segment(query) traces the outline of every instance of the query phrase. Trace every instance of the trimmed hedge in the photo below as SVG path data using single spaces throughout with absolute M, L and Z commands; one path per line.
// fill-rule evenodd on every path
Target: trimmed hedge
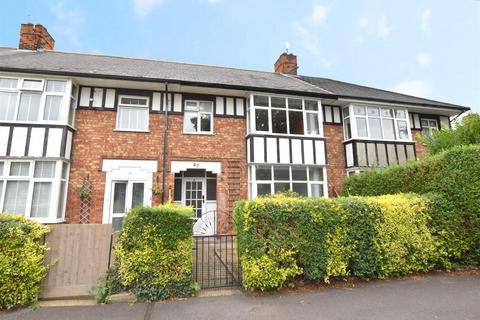
M 419 194 L 434 193 L 439 194 L 443 199 L 437 198 L 437 210 L 432 211 L 431 227 L 444 241 L 444 265 L 455 263 L 480 265 L 480 145 L 456 147 L 435 155 L 427 157 L 417 161 L 381 169 L 370 170 L 363 173 L 346 178 L 343 191 L 343 195 L 359 195 L 366 196 L 412 192 Z
M 49 230 L 49 228 L 33 221 L 22 216 L 4 213 L 0 213 L 0 309 L 8 309 L 18 305 L 26 305 L 35 302 L 39 293 L 41 280 L 46 276 L 47 268 L 44 264 L 44 255 L 47 249 L 45 245 L 41 244 L 41 239 Z
M 322 199 L 286 197 L 282 195 L 271 197 L 259 197 L 254 200 L 236 202 L 234 216 L 239 246 L 244 286 L 248 289 L 258 289 L 265 290 L 279 287 L 290 278 L 299 275 L 304 275 L 306 279 L 328 282 L 331 277 L 343 277 L 351 275 L 362 277 L 375 277 L 384 278 L 389 276 L 405 274 L 416 271 L 427 271 L 434 267 L 440 259 L 440 254 L 437 249 L 437 241 L 428 228 L 429 214 L 434 203 L 434 199 L 407 194 L 375 197 L 355 197 Z
M 190 296 L 194 291 L 191 274 L 192 270 L 193 218 L 193 208 L 168 204 L 157 207 L 141 207 L 132 209 L 127 216 L 115 247 L 115 253 L 117 257 L 118 270 L 122 284 L 129 290 L 133 292 L 137 299 L 153 301 L 168 298 L 174 296 Z

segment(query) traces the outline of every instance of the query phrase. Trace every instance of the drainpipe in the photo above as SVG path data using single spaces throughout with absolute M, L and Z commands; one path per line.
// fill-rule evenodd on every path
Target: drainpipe
M 169 106 L 168 91 L 168 84 L 169 83 L 165 82 L 165 109 L 164 122 L 163 143 L 163 154 L 162 175 L 162 205 L 165 201 L 165 183 L 166 175 L 167 159 L 167 155 L 168 133 L 168 110 Z

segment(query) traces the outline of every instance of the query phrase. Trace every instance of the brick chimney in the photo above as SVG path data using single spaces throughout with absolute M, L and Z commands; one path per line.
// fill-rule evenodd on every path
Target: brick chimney
M 50 50 L 54 50 L 54 40 L 43 25 L 37 24 L 28 23 L 26 24 L 21 24 L 20 32 L 19 49 L 36 50 L 42 49 L 52 51 Z
M 282 73 L 286 74 L 297 75 L 297 71 L 298 67 L 297 62 L 297 56 L 293 54 L 291 54 L 284 52 L 279 57 L 275 63 L 274 67 L 274 71 L 278 73 Z

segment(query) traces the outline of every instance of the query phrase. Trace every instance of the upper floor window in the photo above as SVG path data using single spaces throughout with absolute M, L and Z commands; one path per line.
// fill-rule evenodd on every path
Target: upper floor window
M 131 96 L 119 96 L 119 102 L 117 116 L 117 123 L 116 128 L 117 130 L 134 131 L 140 131 L 144 132 L 148 131 L 149 111 L 149 97 Z
M 261 132 L 266 132 L 276 134 L 305 135 L 322 135 L 321 121 L 320 102 L 317 100 L 297 98 L 259 95 L 253 95 L 253 99 L 252 107 L 250 111 L 252 115 L 251 118 L 254 123 L 250 128 L 254 128 L 254 131 Z
M 431 135 L 434 131 L 439 129 L 438 122 L 436 119 L 432 119 L 422 118 L 421 120 L 422 134 L 425 135 Z
M 344 108 L 343 112 L 344 116 L 344 135 L 346 140 L 354 138 L 361 139 L 384 140 L 410 140 L 410 134 L 407 117 L 407 111 L 404 109 L 370 106 L 364 106 L 355 105 Z
M 203 101 L 185 100 L 184 121 L 184 133 L 213 133 L 213 102 L 209 101 Z
M 65 94 L 67 90 L 67 81 L 60 80 L 27 79 L 5 78 L 0 78 L 0 121 L 11 121 L 34 122 L 38 121 L 53 122 L 57 122 L 67 117 L 67 111 L 63 112 L 64 101 L 66 101 Z

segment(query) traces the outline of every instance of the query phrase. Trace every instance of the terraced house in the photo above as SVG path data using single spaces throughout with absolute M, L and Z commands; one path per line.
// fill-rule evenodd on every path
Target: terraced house
M 193 232 L 202 234 L 225 233 L 232 229 L 231 212 L 234 201 L 289 190 L 311 197 L 332 197 L 339 194 L 345 176 L 373 166 L 385 166 L 419 157 L 425 151 L 417 139 L 419 135 L 450 126 L 450 120 L 469 108 L 323 78 L 297 75 L 297 57 L 283 52 L 276 62 L 274 72 L 267 72 L 182 63 L 54 51 L 54 40 L 42 25 L 22 24 L 19 48 L 0 47 L 0 211 L 22 214 L 45 223 L 111 223 L 118 229 L 129 209 L 139 205 L 152 205 L 169 200 L 194 207 L 198 219 Z

